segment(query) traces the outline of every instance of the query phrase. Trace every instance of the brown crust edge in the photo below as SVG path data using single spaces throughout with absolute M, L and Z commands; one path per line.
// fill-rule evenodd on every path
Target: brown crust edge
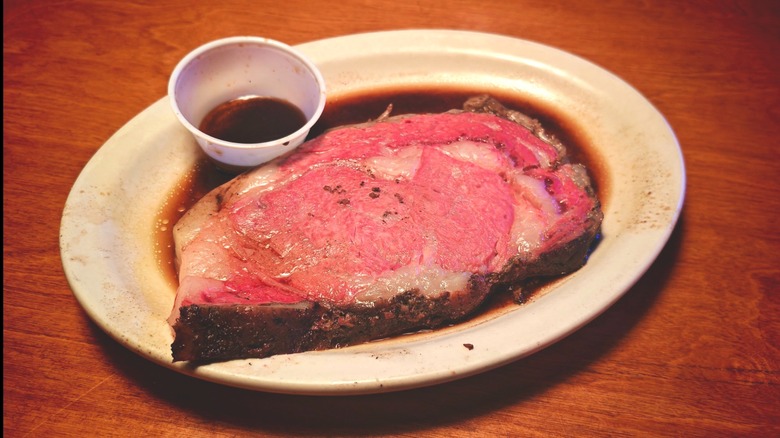
M 276 355 L 344 347 L 420 329 L 432 329 L 462 319 L 479 307 L 490 291 L 491 284 L 484 277 L 474 275 L 469 282 L 468 291 L 455 294 L 446 291 L 434 296 L 426 296 L 415 290 L 406 291 L 387 300 L 371 304 L 357 304 L 344 307 L 329 307 L 311 302 L 305 302 L 294 305 L 190 305 L 181 307 L 180 316 L 174 324 L 175 339 L 172 345 L 173 360 L 206 362 L 244 358 L 260 358 Z

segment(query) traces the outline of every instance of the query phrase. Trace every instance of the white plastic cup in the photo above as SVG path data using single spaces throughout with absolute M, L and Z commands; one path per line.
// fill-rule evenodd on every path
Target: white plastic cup
M 290 151 L 302 143 L 323 112 L 326 99 L 325 81 L 317 67 L 301 53 L 286 44 L 266 38 L 250 36 L 239 36 L 216 40 L 198 47 L 183 58 L 174 69 L 168 85 L 168 94 L 173 111 L 184 127 L 190 131 L 203 151 L 222 168 L 232 171 L 242 171 L 259 165 Z M 306 117 L 306 123 L 294 133 L 272 141 L 251 144 L 230 142 L 208 135 L 199 129 L 202 119 L 215 107 L 226 102 L 246 96 L 270 97 L 285 100 L 299 108 Z

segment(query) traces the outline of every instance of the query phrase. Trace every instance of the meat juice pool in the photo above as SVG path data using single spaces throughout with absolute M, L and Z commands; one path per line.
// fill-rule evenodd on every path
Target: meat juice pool
M 314 138 L 328 129 L 343 125 L 367 122 L 377 118 L 392 104 L 391 115 L 414 113 L 437 113 L 460 107 L 469 97 L 489 93 L 508 108 L 522 112 L 540 121 L 547 131 L 555 135 L 566 147 L 571 160 L 585 165 L 603 203 L 606 196 L 607 187 L 606 174 L 593 148 L 588 147 L 585 134 L 569 121 L 542 105 L 534 104 L 512 93 L 458 88 L 454 89 L 389 89 L 334 98 L 329 100 L 320 119 L 311 130 L 307 139 Z M 172 231 L 175 224 L 191 206 L 213 189 L 227 182 L 235 176 L 223 172 L 204 156 L 190 171 L 186 173 L 173 189 L 158 213 L 155 231 L 155 257 L 174 295 L 178 284 L 175 262 L 175 251 Z M 284 102 L 251 101 L 245 102 L 231 101 L 215 108 L 204 120 L 201 127 L 216 133 L 233 130 L 237 137 L 249 135 L 261 136 L 269 134 L 261 125 L 259 133 L 250 133 L 255 128 L 247 127 L 246 113 L 253 113 L 255 118 L 262 118 L 275 109 L 279 112 L 269 120 L 289 126 L 297 124 L 295 108 L 284 108 Z M 483 313 L 498 311 L 514 302 L 510 293 L 489 294 Z M 539 296 L 557 282 L 553 280 L 536 282 L 524 288 L 523 299 Z

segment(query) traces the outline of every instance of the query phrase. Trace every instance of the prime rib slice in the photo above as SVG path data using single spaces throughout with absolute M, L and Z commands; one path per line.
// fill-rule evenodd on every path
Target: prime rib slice
M 392 116 L 384 114 L 374 122 L 335 128 L 302 145 L 297 151 L 239 176 L 203 197 L 176 225 L 174 232 L 180 285 L 170 320 L 175 336 L 172 348 L 173 360 L 203 362 L 274 355 L 340 347 L 420 329 L 437 327 L 466 318 L 495 290 L 517 290 L 531 277 L 562 275 L 581 268 L 601 224 L 602 212 L 584 166 L 568 162 L 565 148 L 528 117 L 507 109 L 486 95 L 469 99 L 462 109 L 442 113 Z

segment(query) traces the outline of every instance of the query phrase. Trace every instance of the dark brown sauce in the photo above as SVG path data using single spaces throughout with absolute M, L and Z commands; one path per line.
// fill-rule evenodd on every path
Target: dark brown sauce
M 228 101 L 217 106 L 206 115 L 200 125 L 200 130 L 213 137 L 232 142 L 249 144 L 266 142 L 285 137 L 295 132 L 303 126 L 307 120 L 303 112 L 296 106 L 285 100 L 266 97 L 246 97 Z
M 574 122 L 557 115 L 554 110 L 532 102 L 510 92 L 500 92 L 476 89 L 450 88 L 435 89 L 399 89 L 373 90 L 369 93 L 330 97 L 321 118 L 313 127 L 308 138 L 313 138 L 329 129 L 347 124 L 362 123 L 376 118 L 386 110 L 389 104 L 393 104 L 392 115 L 412 113 L 439 112 L 461 107 L 464 101 L 477 94 L 489 93 L 507 107 L 520 111 L 539 120 L 548 132 L 552 133 L 565 145 L 572 160 L 586 165 L 604 206 L 608 190 L 608 181 L 600 159 L 583 131 Z M 233 175 L 225 174 L 205 157 L 185 176 L 170 195 L 158 218 L 157 240 L 160 265 L 174 289 L 177 285 L 172 225 L 198 200 L 212 189 L 231 179 Z M 514 303 L 510 293 L 494 294 L 486 301 L 482 316 L 494 314 Z M 553 279 L 531 286 L 524 294 L 529 302 L 558 282 Z
M 169 195 L 158 213 L 155 232 L 155 241 L 157 258 L 160 268 L 171 287 L 174 291 L 178 286 L 177 271 L 175 264 L 175 251 L 173 235 L 173 228 L 176 223 L 193 205 L 210 191 L 228 181 L 235 176 L 221 171 L 209 160 L 204 156 L 192 169 L 186 173 Z

